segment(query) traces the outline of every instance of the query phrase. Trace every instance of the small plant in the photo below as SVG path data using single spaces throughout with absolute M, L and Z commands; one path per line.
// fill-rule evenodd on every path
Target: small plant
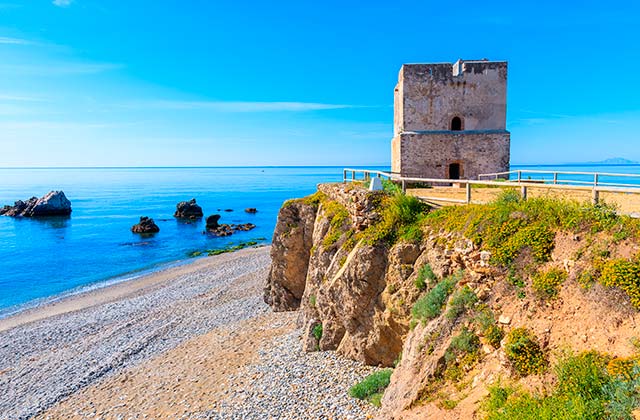
M 385 242 L 389 244 L 393 244 L 399 239 L 415 242 L 422 240 L 422 229 L 420 228 L 423 216 L 428 211 L 428 206 L 414 196 L 410 196 L 400 192 L 393 195 L 382 200 L 381 205 L 381 221 L 369 227 L 361 234 L 366 244 L 374 244 L 380 242 Z
M 567 273 L 563 270 L 556 268 L 552 268 L 547 271 L 539 272 L 534 275 L 532 281 L 532 287 L 538 296 L 544 298 L 552 298 L 556 297 L 559 291 L 558 289 L 567 277 Z
M 309 303 L 311 307 L 316 307 L 316 296 L 314 295 L 310 295 L 309 298 Z
M 391 369 L 383 369 L 366 377 L 360 382 L 349 389 L 349 396 L 362 400 L 366 400 L 379 407 L 380 405 L 380 400 L 384 391 L 389 384 L 391 375 L 394 371 Z
M 323 334 L 323 327 L 321 323 L 319 323 L 314 326 L 312 330 L 312 333 L 314 337 L 318 343 L 321 339 Z
M 324 201 L 323 204 L 324 213 L 328 220 L 330 220 L 330 227 L 323 241 L 324 248 L 328 248 L 338 241 L 345 231 L 345 227 L 349 219 L 349 214 L 345 207 L 335 201 Z
M 451 320 L 455 320 L 461 315 L 472 307 L 478 300 L 477 296 L 469 286 L 465 285 L 465 286 L 458 290 L 452 297 L 449 303 L 449 308 L 446 314 L 446 317 Z
M 541 373 L 546 369 L 547 363 L 546 357 L 540 347 L 534 334 L 526 328 L 515 328 L 509 332 L 506 338 L 505 347 L 505 352 L 507 357 L 511 362 L 515 370 L 519 375 L 526 376 L 530 374 L 536 374 Z
M 433 284 L 436 280 L 436 276 L 433 272 L 432 267 L 428 264 L 424 264 L 420 269 L 417 277 L 415 281 L 415 285 L 418 290 L 424 290 L 429 284 Z
M 444 373 L 444 377 L 455 382 L 459 381 L 467 370 L 477 362 L 479 355 L 480 342 L 478 336 L 472 331 L 465 327 L 457 336 L 453 337 L 451 343 L 445 353 L 444 357 L 446 365 Z
M 494 316 L 491 310 L 485 307 L 480 310 L 473 320 L 479 332 L 492 347 L 499 348 L 501 341 L 504 336 L 503 330 L 497 324 Z
M 412 309 L 412 317 L 424 323 L 440 315 L 449 295 L 453 292 L 455 286 L 462 276 L 462 272 L 459 272 L 442 280 L 438 283 L 424 296 L 417 300 Z
M 632 261 L 621 259 L 614 259 L 605 263 L 602 270 L 600 281 L 603 285 L 611 287 L 617 287 L 623 290 L 629 297 L 633 306 L 640 309 L 640 263 L 636 261 Z

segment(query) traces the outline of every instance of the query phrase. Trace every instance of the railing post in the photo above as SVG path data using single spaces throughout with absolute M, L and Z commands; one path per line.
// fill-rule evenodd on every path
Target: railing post
M 598 175 L 596 172 L 594 175 L 594 187 L 597 187 L 598 183 Z
M 405 180 L 402 180 L 401 183 L 402 191 L 403 193 L 406 192 L 406 184 Z
M 592 191 L 592 203 L 593 205 L 597 205 L 599 201 L 599 191 L 594 187 Z
M 553 184 L 557 184 L 558 175 L 557 172 L 554 172 L 553 177 Z
M 471 184 L 467 182 L 466 187 L 466 202 L 467 204 L 471 203 Z
M 518 183 L 521 182 L 521 170 L 518 170 L 517 173 L 517 181 Z
M 351 175 L 352 182 L 355 181 L 356 178 L 355 171 L 356 170 L 352 171 Z
M 346 184 L 347 176 L 347 170 L 345 169 L 343 169 L 343 184 Z
M 523 200 L 527 200 L 527 186 L 521 186 L 521 196 Z

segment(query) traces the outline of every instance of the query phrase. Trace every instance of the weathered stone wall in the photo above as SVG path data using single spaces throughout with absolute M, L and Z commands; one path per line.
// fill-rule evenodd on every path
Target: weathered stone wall
M 463 130 L 504 130 L 506 126 L 506 114 L 507 62 L 480 61 L 478 62 L 464 62 L 437 64 L 415 64 L 403 65 L 400 71 L 398 84 L 395 90 L 395 104 L 394 131 L 395 135 L 409 131 L 435 131 L 450 130 L 453 117 L 458 116 L 463 120 Z
M 465 132 L 407 133 L 396 136 L 392 141 L 392 171 L 407 177 L 438 178 L 449 178 L 449 163 L 459 163 L 461 167 L 460 179 L 476 179 L 478 174 L 508 171 L 510 158 L 510 134 L 504 130 L 497 132 Z

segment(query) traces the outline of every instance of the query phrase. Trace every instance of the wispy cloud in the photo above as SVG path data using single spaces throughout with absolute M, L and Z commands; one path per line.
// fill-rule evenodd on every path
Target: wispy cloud
M 15 102 L 44 102 L 44 99 L 39 97 L 26 96 L 20 95 L 0 94 L 0 101 Z
M 55 6 L 62 7 L 68 7 L 72 4 L 73 0 L 53 0 L 53 2 L 52 2 Z
M 73 63 L 58 62 L 54 63 L 32 64 L 0 64 L 0 72 L 5 72 L 13 74 L 36 76 L 50 76 L 73 75 L 92 74 L 121 69 L 125 65 L 114 63 Z
M 9 45 L 29 45 L 33 44 L 33 42 L 26 40 L 18 38 L 6 37 L 0 36 L 0 44 Z
M 241 113 L 246 112 L 298 112 L 328 110 L 355 108 L 362 108 L 366 106 L 342 104 L 333 104 L 309 102 L 254 101 L 185 101 L 157 100 L 155 101 L 138 102 L 125 105 L 128 107 L 147 107 L 164 109 L 185 110 L 209 110 L 223 112 Z

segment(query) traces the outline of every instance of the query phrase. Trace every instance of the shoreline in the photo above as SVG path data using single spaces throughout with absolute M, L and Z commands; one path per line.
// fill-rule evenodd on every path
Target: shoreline
M 247 250 L 265 248 L 271 245 L 261 245 L 213 256 L 205 256 L 179 260 L 160 265 L 155 268 L 146 269 L 136 274 L 132 273 L 124 274 L 101 281 L 72 289 L 59 294 L 30 301 L 20 305 L 13 311 L 5 315 L 0 311 L 0 332 L 29 323 L 106 303 L 113 302 L 128 296 L 148 290 L 161 285 L 175 277 L 196 271 L 212 263 L 211 258 L 240 253 Z
M 0 321 L 4 329 L 0 334 L 0 419 L 21 418 L 56 419 L 116 418 L 241 418 L 249 420 L 271 418 L 345 418 L 360 419 L 371 418 L 376 409 L 368 403 L 348 397 L 348 389 L 376 369 L 342 357 L 331 351 L 304 353 L 301 344 L 302 331 L 296 324 L 297 312 L 274 312 L 263 302 L 263 287 L 271 266 L 270 247 L 259 247 L 198 259 L 190 263 L 92 291 Z

